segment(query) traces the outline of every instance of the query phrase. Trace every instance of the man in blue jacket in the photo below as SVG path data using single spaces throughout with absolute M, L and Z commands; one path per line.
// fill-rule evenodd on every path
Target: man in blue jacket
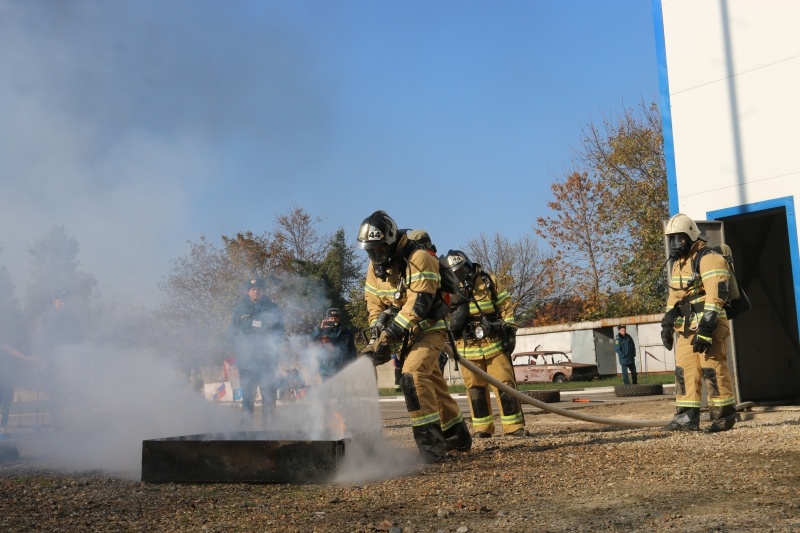
M 275 408 L 279 383 L 278 372 L 278 363 L 282 353 L 284 338 L 284 327 L 282 313 L 276 304 L 264 294 L 265 280 L 255 277 L 245 282 L 247 293 L 233 310 L 229 333 L 236 355 L 242 390 L 242 412 L 241 427 L 247 427 L 252 425 L 256 392 L 260 388 L 262 400 L 262 428 L 266 429 L 269 420 Z
M 630 370 L 633 385 L 637 384 L 637 372 L 635 364 L 636 349 L 633 338 L 626 334 L 626 325 L 620 325 L 618 329 L 618 334 L 615 339 L 615 350 L 618 356 L 619 362 L 621 367 L 623 380 L 623 384 L 629 384 L 628 370 Z

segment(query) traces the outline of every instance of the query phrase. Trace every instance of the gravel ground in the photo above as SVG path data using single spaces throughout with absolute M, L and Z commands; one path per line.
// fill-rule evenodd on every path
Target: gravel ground
M 527 415 L 527 427 L 535 436 L 530 439 L 494 438 L 477 441 L 471 452 L 455 455 L 436 465 L 415 464 L 410 428 L 405 420 L 388 421 L 385 428 L 386 469 L 377 480 L 310 485 L 184 484 L 151 484 L 128 480 L 105 472 L 59 473 L 41 462 L 28 459 L 0 464 L 0 531 L 221 531 L 364 532 L 600 531 L 761 531 L 792 532 L 800 530 L 800 408 L 756 408 L 731 431 L 718 434 L 661 432 L 656 429 L 596 425 L 548 414 Z M 585 406 L 582 411 L 599 416 L 634 419 L 669 419 L 674 408 L 672 399 Z

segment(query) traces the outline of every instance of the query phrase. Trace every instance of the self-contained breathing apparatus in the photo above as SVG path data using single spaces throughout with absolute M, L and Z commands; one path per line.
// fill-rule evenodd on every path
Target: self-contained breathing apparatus
M 722 256 L 726 261 L 729 276 L 726 291 L 719 294 L 725 302 L 724 307 L 728 319 L 733 319 L 751 308 L 751 304 L 744 290 L 736 277 L 733 263 L 732 252 L 729 246 L 723 244 L 714 247 L 706 246 L 698 250 L 691 262 L 691 274 L 689 280 L 685 282 L 681 281 L 678 287 L 672 286 L 670 280 L 673 262 L 681 257 L 674 249 L 669 258 L 665 263 L 668 285 L 671 289 L 684 291 L 692 288 L 701 278 L 699 268 L 701 258 L 710 253 L 716 253 Z M 676 303 L 673 309 L 667 313 L 674 319 L 680 316 L 685 318 L 683 334 L 687 338 L 691 333 L 692 314 L 702 314 L 704 309 L 704 302 L 692 304 L 691 300 L 699 296 L 695 294 L 685 297 Z
M 391 360 L 392 344 L 380 341 L 387 336 L 402 344 L 398 354 L 398 359 L 401 365 L 410 346 L 421 338 L 425 332 L 425 323 L 432 324 L 446 317 L 449 313 L 449 308 L 443 297 L 440 286 L 432 297 L 431 305 L 422 317 L 421 323 L 414 326 L 409 330 L 402 329 L 394 320 L 401 307 L 391 305 L 379 314 L 374 325 L 368 330 L 370 335 L 368 346 L 363 353 L 371 356 L 377 366 Z M 393 298 L 398 304 L 405 300 L 407 291 L 414 291 L 410 288 L 411 280 L 408 265 L 408 259 L 417 250 L 427 251 L 421 244 L 409 240 L 401 257 L 397 258 L 391 268 L 397 268 L 400 273 Z M 376 276 L 380 273 L 375 270 Z M 366 330 L 364 336 L 366 341 Z
M 502 350 L 508 357 L 514 351 L 516 336 L 516 326 L 505 322 L 498 311 L 496 305 L 498 299 L 496 287 L 490 276 L 481 270 L 480 275 L 485 287 L 490 293 L 492 312 L 484 313 L 479 303 L 474 297 L 475 281 L 475 266 L 468 260 L 463 252 L 450 250 L 447 263 L 452 273 L 453 262 L 457 264 L 465 271 L 452 275 L 459 280 L 454 292 L 454 297 L 451 303 L 454 307 L 451 317 L 451 330 L 456 338 L 462 337 L 467 341 L 479 340 L 493 336 L 499 339 L 502 344 Z M 474 317 L 470 310 L 471 305 L 475 305 L 479 315 Z

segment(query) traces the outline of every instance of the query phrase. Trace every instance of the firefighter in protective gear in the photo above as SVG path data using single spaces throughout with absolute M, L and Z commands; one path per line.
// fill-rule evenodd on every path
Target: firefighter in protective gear
M 437 248 L 433 243 L 427 231 L 420 229 L 416 229 L 408 232 L 408 238 L 413 241 L 417 242 L 430 252 L 430 253 L 435 254 L 437 253 Z
M 677 333 L 675 378 L 676 382 L 676 414 L 664 430 L 699 430 L 701 394 L 701 379 L 705 382 L 711 421 L 710 432 L 726 431 L 734 426 L 736 419 L 735 398 L 727 360 L 727 340 L 730 334 L 729 325 L 724 306 L 729 297 L 729 273 L 725 259 L 717 253 L 707 251 L 697 256 L 707 245 L 694 220 L 684 214 L 677 214 L 670 219 L 665 229 L 669 242 L 671 267 L 666 313 L 663 319 L 661 336 L 664 348 L 672 350 L 674 337 Z
M 402 370 L 400 382 L 411 422 L 414 439 L 424 461 L 430 463 L 439 461 L 445 457 L 447 450 L 468 451 L 473 443 L 468 427 L 437 366 L 437 359 L 446 341 L 446 317 L 450 310 L 443 300 L 439 289 L 440 277 L 438 260 L 422 247 L 410 241 L 404 232 L 398 231 L 396 224 L 384 211 L 377 211 L 364 220 L 358 232 L 359 247 L 366 251 L 370 259 L 365 286 L 365 298 L 373 334 L 372 342 L 361 352 L 378 364 L 386 363 L 398 346 Z
M 510 356 L 515 348 L 515 328 L 513 303 L 509 293 L 498 286 L 495 277 L 483 271 L 481 265 L 470 261 L 464 252 L 450 249 L 445 259 L 459 280 L 459 293 L 451 296 L 451 329 L 461 356 L 510 387 L 517 388 Z M 469 398 L 474 438 L 489 438 L 494 432 L 494 417 L 491 403 L 489 382 L 462 366 L 461 371 Z M 520 401 L 506 393 L 493 388 L 500 414 L 500 419 L 505 435 L 517 437 L 529 437 L 525 424 Z

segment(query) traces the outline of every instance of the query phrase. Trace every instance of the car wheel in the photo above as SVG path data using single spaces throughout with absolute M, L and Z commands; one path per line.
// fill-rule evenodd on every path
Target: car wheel
M 545 403 L 555 403 L 561 401 L 560 396 L 560 390 L 530 390 L 528 391 L 521 391 L 526 395 L 530 397 Z
M 614 388 L 614 393 L 616 397 L 650 396 L 651 395 L 663 395 L 663 384 L 638 384 L 634 385 L 630 384 L 628 385 L 616 385 Z
M 562 374 L 556 374 L 553 379 L 553 382 L 558 383 L 565 383 L 567 382 L 567 378 Z

